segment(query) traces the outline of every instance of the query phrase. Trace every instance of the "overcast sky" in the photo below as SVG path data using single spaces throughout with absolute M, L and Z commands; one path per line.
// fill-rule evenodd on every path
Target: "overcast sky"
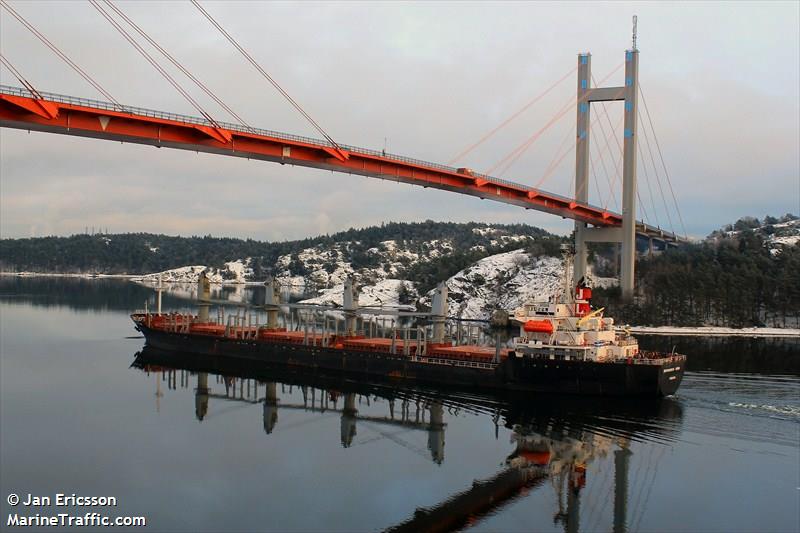
M 204 6 L 337 141 L 445 163 L 574 68 L 579 52 L 591 51 L 594 77 L 599 80 L 621 63 L 631 38 L 631 15 L 639 15 L 640 80 L 688 233 L 698 237 L 740 217 L 800 213 L 800 2 L 662 3 L 482 3 L 314 3 L 204 2 Z M 555 216 L 470 197 L 366 178 L 234 158 L 2 128 L 0 132 L 0 237 L 77 234 L 92 226 L 115 232 L 153 232 L 185 235 L 202 234 L 284 240 L 392 221 L 441 220 L 445 221 L 524 222 L 565 234 L 572 224 Z M 119 6 L 253 126 L 306 135 L 316 133 L 195 9 L 187 2 L 119 2 Z M 195 115 L 198 113 L 86 2 L 9 2 L 122 103 Z M 103 98 L 4 11 L 0 9 L 0 47 L 4 55 L 40 90 L 98 99 Z M 575 73 L 459 164 L 487 171 L 548 122 L 575 93 Z M 575 111 L 570 111 L 534 143 L 502 177 L 535 186 L 562 145 L 567 150 L 574 136 Z M 590 202 L 616 210 L 621 190 L 610 155 L 596 156 L 606 145 L 599 128 L 593 134 L 597 186 L 592 179 Z M 646 150 L 639 171 L 641 199 L 649 222 L 671 227 Z M 570 152 L 541 188 L 567 195 L 574 175 L 574 154 Z M 621 104 L 611 104 L 606 115 L 599 106 L 592 108 L 607 132 L 621 117 Z M 215 118 L 232 120 L 184 78 L 179 78 Z M 681 231 L 663 171 L 659 174 L 673 226 Z M 4 67 L 0 73 L 2 84 L 20 85 Z M 605 84 L 623 85 L 622 69 Z M 613 140 L 607 153 L 620 156 Z M 648 165 L 649 187 L 642 167 Z

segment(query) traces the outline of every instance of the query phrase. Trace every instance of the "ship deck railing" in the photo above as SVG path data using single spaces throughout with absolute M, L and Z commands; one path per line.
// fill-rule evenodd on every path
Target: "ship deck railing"
M 617 362 L 624 362 L 634 364 L 638 364 L 661 365 L 665 363 L 681 362 L 686 360 L 686 356 L 682 354 L 673 354 L 666 356 L 664 356 L 658 352 L 640 351 L 637 357 L 628 359 L 622 358 L 617 360 Z
M 475 361 L 445 358 L 422 356 L 412 356 L 412 361 L 430 364 L 437 364 L 445 366 L 452 366 L 493 370 L 499 365 L 496 363 Z

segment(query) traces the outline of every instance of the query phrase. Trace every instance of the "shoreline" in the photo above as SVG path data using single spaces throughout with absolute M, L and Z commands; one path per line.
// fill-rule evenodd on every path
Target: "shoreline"
M 751 327 L 735 328 L 716 326 L 688 326 L 684 327 L 670 326 L 628 326 L 632 334 L 644 335 L 669 336 L 723 337 L 727 336 L 757 338 L 792 338 L 800 339 L 800 328 Z M 0 272 L 0 276 L 25 278 L 32 277 L 51 277 L 74 278 L 91 280 L 96 279 L 118 279 L 141 283 L 148 286 L 152 284 L 143 280 L 145 275 L 139 274 L 88 274 L 64 273 L 12 272 Z M 238 282 L 234 280 L 225 280 L 217 283 L 211 285 L 260 286 L 264 283 L 251 281 L 243 282 Z M 179 285 L 188 283 L 184 281 L 169 281 L 163 280 L 163 285 Z
M 96 279 L 118 279 L 139 282 L 149 285 L 153 284 L 143 278 L 152 274 L 89 274 L 67 273 L 50 273 L 28 272 L 0 272 L 0 277 L 9 277 L 30 278 L 41 277 L 64 278 L 71 278 L 91 280 Z M 263 286 L 263 282 L 257 282 L 251 281 L 239 282 L 235 280 L 224 280 L 220 282 L 216 282 L 210 281 L 211 285 L 230 285 L 253 286 Z M 177 285 L 197 282 L 166 280 L 161 280 L 164 285 L 174 284 Z
M 737 328 L 710 326 L 691 327 L 657 326 L 629 326 L 631 333 L 642 335 L 675 336 L 720 337 L 728 336 L 758 338 L 796 338 L 800 339 L 800 329 L 794 328 L 754 327 Z

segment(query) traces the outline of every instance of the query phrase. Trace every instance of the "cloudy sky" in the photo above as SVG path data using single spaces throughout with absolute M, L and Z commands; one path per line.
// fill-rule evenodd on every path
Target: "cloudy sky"
M 631 39 L 631 15 L 638 14 L 641 83 L 688 234 L 701 236 L 744 215 L 800 213 L 800 6 L 797 2 L 663 3 L 482 3 L 346 3 L 202 2 L 205 7 L 337 141 L 445 163 L 575 68 L 577 53 L 592 52 L 594 77 L 599 80 L 620 65 Z M 392 221 L 442 220 L 529 223 L 562 233 L 570 229 L 568 220 L 470 197 L 354 176 L 204 154 L 4 129 L 0 131 L 0 237 L 80 234 L 86 227 L 107 228 L 111 232 L 156 232 L 185 235 L 204 234 L 284 240 Z M 118 2 L 121 8 L 252 125 L 315 137 L 315 132 L 189 3 L 183 2 Z M 87 2 L 39 2 L 13 0 L 9 3 L 102 84 L 119 102 L 194 115 L 198 114 Z M 0 12 L 0 50 L 40 90 L 99 99 L 103 98 L 4 11 Z M 547 123 L 575 95 L 575 73 L 459 163 L 486 172 Z M 596 160 L 589 201 L 616 210 L 621 191 L 614 169 L 619 155 L 615 140 L 602 140 L 621 118 L 621 103 L 595 109 L 594 156 Z M 575 112 L 571 110 L 540 137 L 502 177 L 530 185 L 538 183 L 560 149 L 568 150 L 574 135 Z M 664 227 L 682 231 L 663 172 L 659 174 L 667 211 L 646 150 L 640 165 L 641 216 Z M 574 154 L 569 153 L 541 188 L 567 195 L 574 172 Z M 213 116 L 231 120 L 184 78 L 179 78 Z M 7 69 L 1 68 L 0 82 L 20 85 Z M 605 84 L 622 85 L 623 71 L 618 69 Z

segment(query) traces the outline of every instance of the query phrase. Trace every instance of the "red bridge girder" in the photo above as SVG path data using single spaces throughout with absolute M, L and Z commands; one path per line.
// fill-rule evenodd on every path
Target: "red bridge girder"
M 450 191 L 546 212 L 598 226 L 621 226 L 621 215 L 593 206 L 576 202 L 572 199 L 526 186 L 459 169 L 344 145 L 338 150 L 322 141 L 291 135 L 224 124 L 212 124 L 203 119 L 82 99 L 42 92 L 43 99 L 34 98 L 22 89 L 2 86 L 0 90 L 0 127 L 30 130 L 219 154 L 329 170 L 383 179 Z M 656 230 L 640 224 L 642 231 L 651 234 Z M 671 236 L 659 231 L 668 241 Z

